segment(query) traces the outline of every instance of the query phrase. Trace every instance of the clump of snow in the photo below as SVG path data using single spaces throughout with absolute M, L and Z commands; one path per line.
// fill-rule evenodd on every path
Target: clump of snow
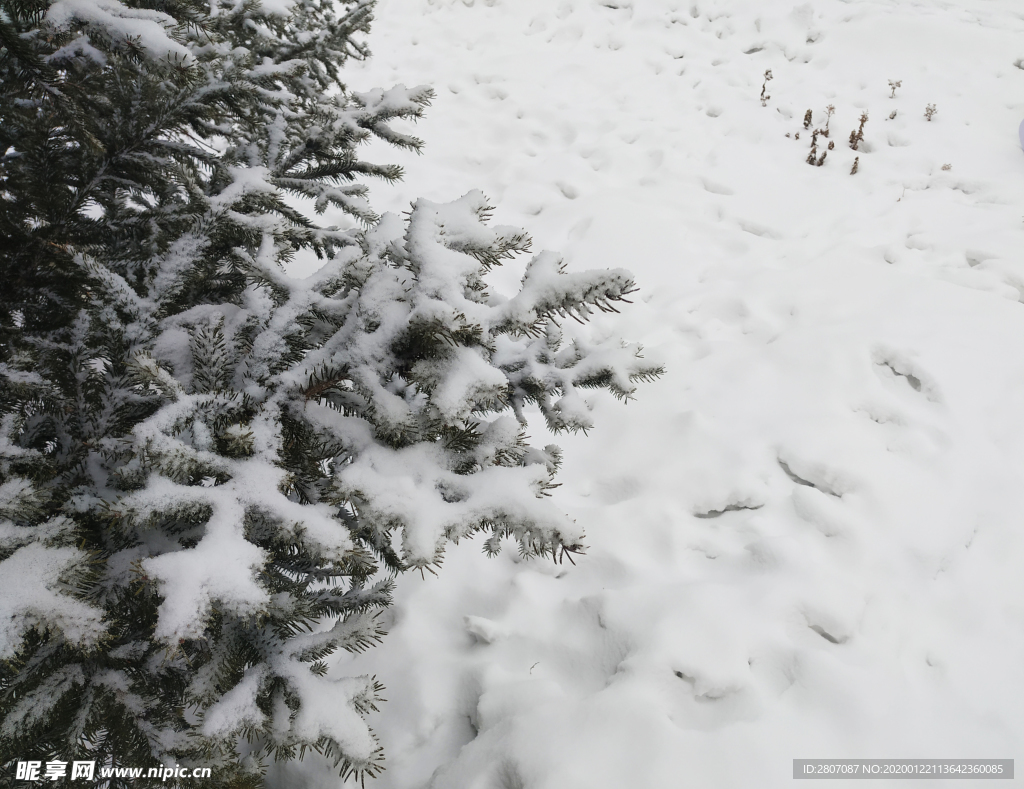
M 57 0 L 48 7 L 45 19 L 58 30 L 76 24 L 82 24 L 116 43 L 123 43 L 128 40 L 136 41 L 151 57 L 160 58 L 171 56 L 186 60 L 190 57 L 188 49 L 170 34 L 176 23 L 175 18 L 158 11 L 141 8 L 131 8 L 116 0 Z M 75 47 L 86 54 L 96 53 L 95 49 L 89 46 L 87 38 Z
M 35 542 L 21 547 L 4 560 L 4 572 L 0 579 L 0 659 L 8 659 L 14 656 L 27 630 L 55 628 L 69 643 L 87 647 L 103 637 L 102 611 L 72 596 L 63 586 L 62 575 L 88 559 L 87 555 L 78 549 L 69 547 L 51 547 Z
M 264 721 L 266 717 L 257 705 L 257 697 L 261 683 L 267 672 L 265 664 L 248 668 L 240 681 L 204 712 L 202 731 L 205 736 L 214 737 L 231 734 L 236 730 L 240 723 L 258 728 Z

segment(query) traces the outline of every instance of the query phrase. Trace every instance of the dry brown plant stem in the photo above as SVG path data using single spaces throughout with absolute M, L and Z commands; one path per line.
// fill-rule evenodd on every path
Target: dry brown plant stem
M 767 82 L 773 79 L 772 71 L 769 69 L 764 72 L 764 79 L 760 99 L 763 107 L 767 106 L 767 101 L 772 97 L 767 94 Z

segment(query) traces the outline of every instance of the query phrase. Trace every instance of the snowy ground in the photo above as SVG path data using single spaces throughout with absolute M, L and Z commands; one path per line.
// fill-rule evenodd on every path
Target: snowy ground
M 431 83 L 438 97 L 416 132 L 428 143 L 423 157 L 376 153 L 407 168 L 402 185 L 372 191 L 377 210 L 403 210 L 414 196 L 446 201 L 480 187 L 497 206 L 495 221 L 529 228 L 538 248 L 560 249 L 575 269 L 626 266 L 643 288 L 625 315 L 593 325 L 642 342 L 669 370 L 627 406 L 595 396 L 597 431 L 568 440 L 558 500 L 587 530 L 590 549 L 575 567 L 483 557 L 477 542 L 451 549 L 439 578 L 404 577 L 386 643 L 341 668 L 378 674 L 390 700 L 371 721 L 387 752 L 388 768 L 377 789 L 601 789 L 681 787 L 791 787 L 793 758 L 1015 758 L 1024 770 L 1024 286 L 1024 158 L 1016 134 L 1024 112 L 1024 15 L 1019 0 L 824 0 L 799 6 L 788 0 L 380 0 L 370 62 L 349 72 L 352 87 Z M 809 107 L 819 128 L 830 103 L 832 150 L 821 168 L 806 165 L 811 133 L 801 122 Z M 862 110 L 870 113 L 859 153 L 847 146 Z M 913 786 L 1007 785 L 976 781 L 922 781 Z M 759 99 L 766 69 L 772 70 L 766 107 Z M 903 82 L 890 99 L 889 79 Z

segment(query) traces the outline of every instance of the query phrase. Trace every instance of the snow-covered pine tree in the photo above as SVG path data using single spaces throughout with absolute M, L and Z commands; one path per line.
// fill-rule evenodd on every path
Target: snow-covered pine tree
M 391 119 L 416 117 L 430 96 L 426 89 L 352 92 L 339 82 L 339 65 L 366 52 L 352 37 L 368 25 L 370 2 L 318 3 L 119 4 L 0 0 L 2 100 L 6 253 L 1 274 L 17 284 L 3 296 L 0 458 L 0 759 L 98 760 L 101 765 L 151 766 L 156 763 L 211 766 L 220 785 L 258 785 L 261 760 L 321 751 L 348 775 L 374 775 L 381 767 L 381 753 L 363 719 L 380 689 L 373 677 L 334 676 L 327 659 L 339 649 L 359 650 L 381 637 L 374 613 L 387 604 L 394 571 L 436 566 L 448 541 L 486 530 L 489 552 L 511 535 L 525 554 L 556 556 L 581 549 L 582 531 L 544 498 L 558 464 L 557 447 L 529 447 L 523 435 L 527 405 L 536 404 L 554 431 L 591 426 L 581 389 L 604 386 L 625 399 L 639 380 L 659 374 L 632 346 L 565 341 L 558 322 L 615 307 L 634 287 L 623 270 L 570 274 L 546 252 L 529 261 L 520 292 L 508 299 L 487 289 L 487 271 L 530 246 L 525 232 L 486 225 L 490 208 L 477 192 L 445 206 L 418 200 L 407 219 L 373 216 L 354 177 L 396 178 L 398 170 L 361 163 L 353 149 L 370 135 L 413 148 L 420 143 L 388 126 Z M 323 228 L 286 195 L 308 198 L 316 211 L 335 205 L 362 221 L 363 229 Z M 281 267 L 299 250 L 314 250 L 326 264 L 306 281 L 288 278 Z
M 158 595 L 131 556 L 155 556 L 191 539 L 180 530 L 203 515 L 195 508 L 139 535 L 121 525 L 113 505 L 158 463 L 133 445 L 133 430 L 167 400 L 144 380 L 147 367 L 139 361 L 158 337 L 162 320 L 204 304 L 235 304 L 249 283 L 235 253 L 258 249 L 268 228 L 289 255 L 302 248 L 324 255 L 351 241 L 345 232 L 320 228 L 282 198 L 287 193 L 314 200 L 317 211 L 334 204 L 364 222 L 374 221 L 358 176 L 399 177 L 399 169 L 358 160 L 354 148 L 372 135 L 414 149 L 419 141 L 391 130 L 389 119 L 417 117 L 430 96 L 426 89 L 351 93 L 337 79 L 345 58 L 366 55 L 355 34 L 366 31 L 371 3 L 298 2 L 266 9 L 258 3 L 141 3 L 4 0 L 0 4 L 0 147 L 3 152 L 0 275 L 5 286 L 0 302 L 0 404 L 5 418 L 0 453 L 0 600 L 4 625 L 0 635 L 0 764 L 15 758 L 98 759 L 102 766 L 207 757 L 210 743 L 197 737 L 186 691 L 202 662 L 184 652 L 172 654 L 153 638 Z M 199 485 L 179 456 L 160 469 L 170 478 Z M 233 753 L 220 761 L 220 778 L 238 774 Z M 362 573 L 357 550 L 346 557 L 347 578 Z M 363 608 L 382 602 L 386 584 L 364 597 Z M 319 606 L 340 611 L 355 595 Z M 200 358 L 205 348 L 201 331 L 194 342 Z M 217 377 L 197 386 L 216 389 Z

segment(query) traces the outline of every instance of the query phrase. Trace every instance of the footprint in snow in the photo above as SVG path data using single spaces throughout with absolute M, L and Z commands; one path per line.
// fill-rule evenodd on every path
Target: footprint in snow
M 876 348 L 872 354 L 875 371 L 882 379 L 899 383 L 908 386 L 912 390 L 921 394 L 931 402 L 941 402 L 941 396 L 937 385 L 934 380 L 909 354 L 886 348 Z

